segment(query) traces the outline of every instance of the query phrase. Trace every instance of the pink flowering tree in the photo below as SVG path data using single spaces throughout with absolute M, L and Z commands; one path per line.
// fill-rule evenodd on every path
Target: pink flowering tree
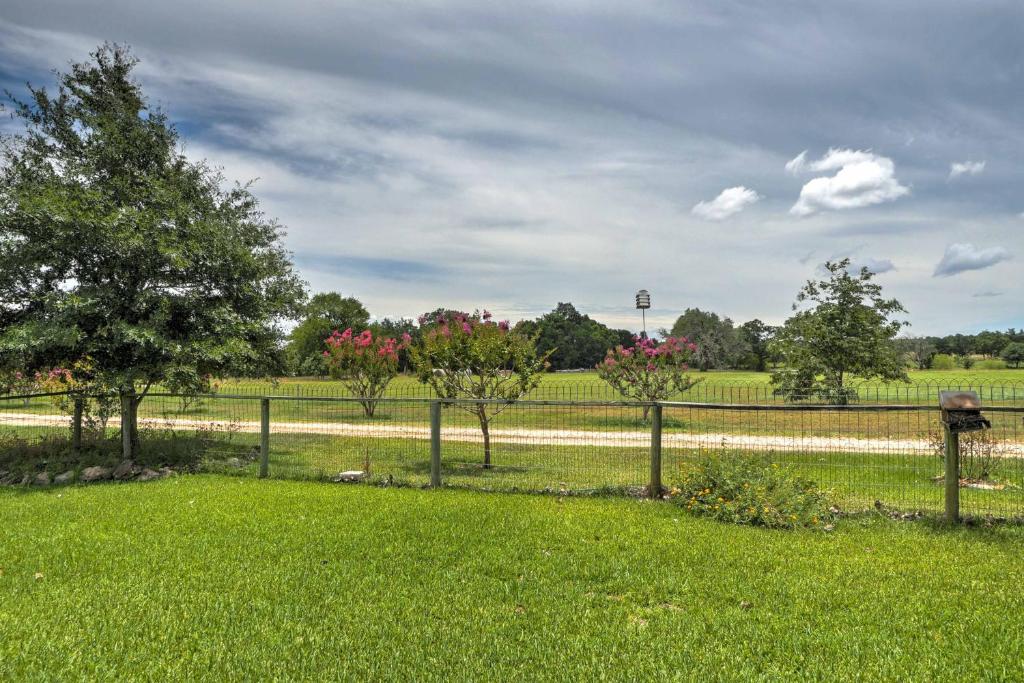
M 659 343 L 649 338 L 635 337 L 633 347 L 618 346 L 607 351 L 605 359 L 597 365 L 598 376 L 626 398 L 647 402 L 665 400 L 670 396 L 688 389 L 697 383 L 687 374 L 690 361 L 697 347 L 684 337 L 673 337 L 669 336 Z M 643 418 L 648 419 L 649 405 L 643 408 Z
M 399 351 L 410 346 L 411 336 L 404 334 L 402 340 L 374 335 L 369 329 L 355 336 L 350 328 L 342 332 L 335 331 L 326 341 L 328 348 L 323 353 L 332 377 L 339 380 L 354 396 L 359 398 L 366 417 L 372 418 L 378 401 L 383 395 L 392 379 L 398 374 Z
M 441 313 L 432 321 L 420 320 L 421 326 L 429 326 L 420 343 L 411 350 L 412 361 L 420 381 L 431 386 L 437 395 L 442 398 L 499 400 L 502 404 L 468 403 L 455 405 L 477 417 L 483 437 L 483 467 L 491 468 L 490 422 L 507 407 L 537 387 L 546 368 L 549 353 L 538 356 L 534 339 L 511 330 L 508 321 L 495 322 L 487 310 L 479 314 Z

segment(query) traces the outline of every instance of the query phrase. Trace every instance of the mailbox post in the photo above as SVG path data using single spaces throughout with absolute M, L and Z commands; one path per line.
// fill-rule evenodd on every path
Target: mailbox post
M 959 482 L 960 476 L 959 457 L 960 453 L 959 442 L 960 433 L 987 429 L 991 427 L 991 423 L 981 415 L 981 402 L 976 392 L 966 391 L 941 391 L 939 400 L 944 428 L 945 446 L 945 516 L 948 523 L 956 523 L 960 520 L 959 505 Z

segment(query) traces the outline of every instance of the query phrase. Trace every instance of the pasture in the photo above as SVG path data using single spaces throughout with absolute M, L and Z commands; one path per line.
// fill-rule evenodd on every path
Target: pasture
M 106 485 L 40 490 L 0 490 L 0 679 L 332 679 L 423 680 L 500 678 L 578 680 L 602 674 L 606 679 L 767 680 L 862 680 L 865 675 L 886 680 L 1010 680 L 1022 677 L 1024 536 L 1020 527 L 952 530 L 867 516 L 841 520 L 834 532 L 777 532 L 727 525 L 689 516 L 676 506 L 624 499 L 582 499 L 311 484 L 202 475 L 134 485 Z

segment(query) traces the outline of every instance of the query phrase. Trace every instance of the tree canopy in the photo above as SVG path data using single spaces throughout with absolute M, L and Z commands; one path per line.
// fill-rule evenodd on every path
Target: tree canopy
M 608 349 L 622 344 L 631 345 L 634 337 L 630 331 L 612 329 L 577 310 L 573 304 L 559 302 L 555 309 L 534 321 L 522 321 L 516 328 L 525 336 L 537 338 L 537 349 L 540 354 L 550 354 L 549 361 L 553 370 L 592 369 L 603 360 Z
M 225 189 L 224 177 L 206 163 L 190 161 L 181 150 L 178 133 L 162 110 L 150 107 L 132 73 L 137 61 L 122 47 L 107 44 L 91 54 L 92 61 L 71 65 L 69 73 L 58 73 L 56 92 L 30 86 L 27 102 L 12 98 L 14 116 L 24 124 L 24 132 L 2 139 L 0 179 L 0 365 L 30 370 L 76 365 L 90 368 L 94 382 L 140 401 L 148 387 L 159 382 L 185 392 L 200 388 L 209 374 L 250 374 L 277 370 L 279 321 L 295 314 L 304 290 L 282 245 L 282 226 L 265 216 L 246 185 Z
M 361 333 L 369 324 L 369 314 L 361 302 L 352 297 L 345 297 L 335 291 L 315 294 L 302 308 L 301 321 L 289 334 L 286 348 L 289 365 L 293 373 L 301 375 L 322 376 L 328 374 L 328 368 L 323 355 L 328 337 L 335 331 L 342 331 L 349 328 Z
M 898 300 L 882 298 L 881 286 L 873 282 L 874 274 L 865 267 L 856 274 L 849 274 L 849 258 L 836 262 L 825 262 L 827 278 L 819 281 L 808 281 L 798 294 L 793 308 L 797 311 L 776 334 L 772 347 L 783 359 L 785 367 L 773 373 L 772 378 L 778 392 L 792 399 L 818 397 L 833 403 L 845 403 L 853 398 L 845 382 L 852 376 L 907 381 L 906 371 L 893 339 L 907 323 L 892 317 L 907 311 Z M 809 303 L 811 308 L 799 310 L 800 306 Z
M 688 308 L 675 322 L 668 334 L 675 337 L 684 337 L 696 344 L 697 348 L 693 355 L 691 363 L 701 370 L 706 370 L 737 366 L 748 349 L 734 327 L 731 319 L 727 317 L 719 317 L 716 313 L 703 311 L 697 308 Z

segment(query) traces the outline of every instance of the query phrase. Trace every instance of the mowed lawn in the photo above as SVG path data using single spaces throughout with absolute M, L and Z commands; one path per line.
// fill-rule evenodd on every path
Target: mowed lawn
M 264 679 L 515 679 L 854 680 L 1010 680 L 1024 678 L 1024 527 L 949 530 L 930 525 L 864 517 L 842 520 L 834 532 L 772 532 L 697 519 L 668 504 L 604 498 L 584 499 L 335 485 L 200 475 L 148 483 L 0 491 L 0 680 L 51 679 L 193 680 Z

